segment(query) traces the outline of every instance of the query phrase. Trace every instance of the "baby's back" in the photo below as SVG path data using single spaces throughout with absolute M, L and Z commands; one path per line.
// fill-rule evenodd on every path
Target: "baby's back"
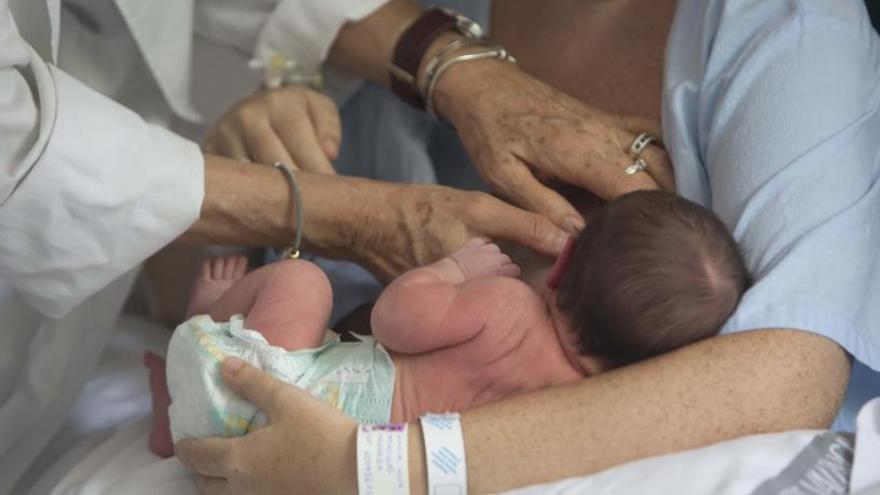
M 450 308 L 452 324 L 464 327 L 478 327 L 471 337 L 454 344 L 420 353 L 391 352 L 397 371 L 391 421 L 412 420 L 427 412 L 459 411 L 516 394 L 578 378 L 562 351 L 545 303 L 537 293 L 520 280 L 508 277 L 488 277 L 470 282 L 476 286 L 471 294 Z M 382 329 L 373 328 L 378 338 L 382 342 Z

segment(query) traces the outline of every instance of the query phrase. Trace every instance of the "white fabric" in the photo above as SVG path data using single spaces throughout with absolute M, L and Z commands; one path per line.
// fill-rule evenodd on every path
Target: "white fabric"
M 296 61 L 303 70 L 309 73 L 316 72 L 328 54 L 331 46 L 339 31 L 345 23 L 359 20 L 367 16 L 389 0 L 281 0 L 259 35 L 255 56 L 262 59 L 274 52 L 284 55 Z
M 19 36 L 14 21 L 20 16 L 27 19 L 28 33 L 40 41 L 44 55 L 58 48 L 58 2 L 15 1 L 15 18 L 10 13 L 8 0 L 0 0 L 0 88 L 9 89 L 0 96 L 0 241 L 0 349 L 0 493 L 7 493 L 61 425 L 104 345 L 133 280 L 133 269 L 146 257 L 177 236 L 199 216 L 204 184 L 201 154 L 196 145 L 148 123 L 129 110 L 93 92 L 57 68 L 48 65 Z M 41 17 L 45 22 L 41 33 L 39 27 Z
M 876 485 L 880 485 L 880 396 L 867 403 L 858 414 L 857 423 L 857 439 L 855 447 L 853 465 L 850 481 L 850 491 L 857 491 L 864 490 Z
M 784 433 L 750 436 L 713 445 L 700 449 L 647 459 L 622 465 L 587 477 L 573 478 L 511 491 L 508 495 L 576 495 L 588 493 L 592 495 L 614 495 L 624 493 L 654 494 L 661 495 L 673 493 L 683 495 L 738 495 L 750 493 L 768 478 L 776 475 L 791 462 L 798 453 L 822 431 L 795 431 Z

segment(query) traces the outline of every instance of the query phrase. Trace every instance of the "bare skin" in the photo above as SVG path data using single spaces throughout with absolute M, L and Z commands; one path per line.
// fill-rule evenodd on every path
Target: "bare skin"
M 566 235 L 543 216 L 519 209 L 483 193 L 458 190 L 441 186 L 392 184 L 364 179 L 302 171 L 297 173 L 302 195 L 304 232 L 303 243 L 310 251 L 327 257 L 354 260 L 366 267 L 380 279 L 387 281 L 412 268 L 436 261 L 476 236 L 504 239 L 530 246 L 537 251 L 552 256 L 557 255 L 565 244 Z M 280 171 L 270 167 L 257 166 L 214 155 L 205 155 L 205 195 L 200 218 L 179 240 L 191 244 L 224 244 L 254 246 L 290 245 L 299 226 L 294 225 L 289 187 Z
M 846 354 L 837 343 L 802 329 L 757 328 L 750 331 L 708 339 L 667 354 L 566 385 L 529 393 L 474 408 L 462 415 L 470 493 L 493 493 L 523 485 L 591 473 L 632 460 L 699 447 L 744 435 L 795 429 L 826 428 L 836 415 L 846 388 L 851 366 Z M 199 475 L 203 494 L 289 490 L 353 494 L 357 489 L 355 454 L 356 423 L 305 393 L 234 360 L 227 360 L 223 376 L 231 387 L 266 411 L 271 419 L 266 427 L 242 438 L 184 441 L 177 444 L 177 456 Z M 593 86 L 592 77 L 603 77 L 600 70 L 585 66 L 582 73 L 566 83 L 568 63 L 556 63 L 552 45 L 530 34 L 544 23 L 527 23 L 522 9 L 519 22 L 500 20 L 507 5 L 527 8 L 528 0 L 501 0 L 493 18 L 497 36 L 511 48 L 517 42 L 505 36 L 518 35 L 529 46 L 514 51 L 530 73 L 567 88 L 566 92 L 606 109 L 620 108 L 625 98 L 612 96 L 618 87 L 621 94 L 641 99 L 636 77 L 628 77 Z M 626 18 L 657 23 L 651 29 L 668 32 L 671 18 L 654 17 L 645 13 L 655 1 L 579 2 L 584 8 L 617 5 L 630 9 L 628 13 L 597 20 L 573 9 L 575 1 L 542 2 L 542 12 L 549 8 L 571 19 L 568 36 L 582 26 L 585 33 L 600 28 L 614 39 L 638 42 L 644 31 L 629 29 Z M 425 459 L 419 422 L 410 423 L 409 461 L 411 494 L 426 492 Z M 450 72 L 444 83 L 453 94 L 453 86 L 464 88 L 448 105 L 474 97 L 465 90 L 478 85 L 487 64 L 475 63 Z M 598 64 L 623 72 L 634 68 L 619 56 L 620 41 L 612 49 L 594 50 L 589 43 L 572 43 Z M 646 108 L 659 108 L 660 88 L 656 81 L 654 89 L 645 92 Z M 665 44 L 661 39 L 649 53 L 661 58 Z M 501 34 L 506 21 L 517 27 L 510 35 Z M 546 67 L 537 63 L 544 56 Z
M 567 94 L 606 112 L 659 119 L 665 46 L 676 4 L 676 0 L 630 0 L 610 2 L 569 0 L 553 0 L 542 2 L 540 9 L 534 9 L 534 3 L 528 0 L 494 0 L 492 12 L 492 36 L 516 55 L 523 70 Z
M 598 358 L 578 354 L 575 331 L 556 307 L 556 292 L 549 289 L 539 294 L 515 278 L 521 271 L 496 245 L 478 237 L 434 264 L 409 271 L 389 285 L 377 302 L 372 314 L 374 337 L 388 349 L 397 370 L 390 419 L 395 422 L 412 421 L 426 412 L 462 410 L 521 393 L 570 382 L 601 371 L 605 367 Z M 208 314 L 216 321 L 225 321 L 235 314 L 244 314 L 246 327 L 260 331 L 270 344 L 292 350 L 318 347 L 322 343 L 333 299 L 326 276 L 314 265 L 304 260 L 291 260 L 265 266 L 245 275 L 246 258 L 239 256 L 216 259 L 206 262 L 192 292 L 188 315 Z M 155 421 L 149 444 L 155 454 L 166 457 L 173 454 L 167 411 L 170 400 L 164 380 L 164 361 L 149 353 L 144 360 L 151 373 Z

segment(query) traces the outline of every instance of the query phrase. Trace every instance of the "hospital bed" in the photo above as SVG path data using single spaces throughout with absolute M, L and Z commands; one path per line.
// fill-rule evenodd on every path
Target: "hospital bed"
M 48 452 L 13 493 L 66 495 L 171 494 L 197 494 L 193 477 L 175 458 L 159 459 L 146 448 L 150 421 L 150 400 L 146 370 L 141 365 L 141 354 L 146 350 L 163 353 L 170 331 L 156 323 L 133 317 L 122 317 L 120 331 L 115 335 L 62 432 L 55 439 Z M 595 474 L 514 490 L 511 495 L 652 493 L 707 494 L 769 494 L 791 489 L 793 493 L 846 493 L 854 442 L 852 436 L 822 431 L 795 431 L 741 438 L 700 449 L 633 462 Z M 878 443 L 869 473 L 880 483 L 880 447 Z M 874 424 L 880 430 L 880 404 L 876 405 Z M 862 492 L 880 494 L 880 484 L 871 492 Z

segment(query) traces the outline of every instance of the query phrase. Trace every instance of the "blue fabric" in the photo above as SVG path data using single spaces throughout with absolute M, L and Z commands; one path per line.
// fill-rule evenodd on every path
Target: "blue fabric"
M 834 428 L 852 430 L 856 410 L 868 397 L 880 395 L 880 188 L 877 181 L 880 165 L 880 43 L 860 0 L 680 0 L 667 48 L 663 108 L 664 138 L 674 164 L 680 194 L 715 210 L 739 241 L 755 281 L 722 333 L 767 328 L 795 328 L 823 335 L 841 344 L 855 359 L 852 381 Z

